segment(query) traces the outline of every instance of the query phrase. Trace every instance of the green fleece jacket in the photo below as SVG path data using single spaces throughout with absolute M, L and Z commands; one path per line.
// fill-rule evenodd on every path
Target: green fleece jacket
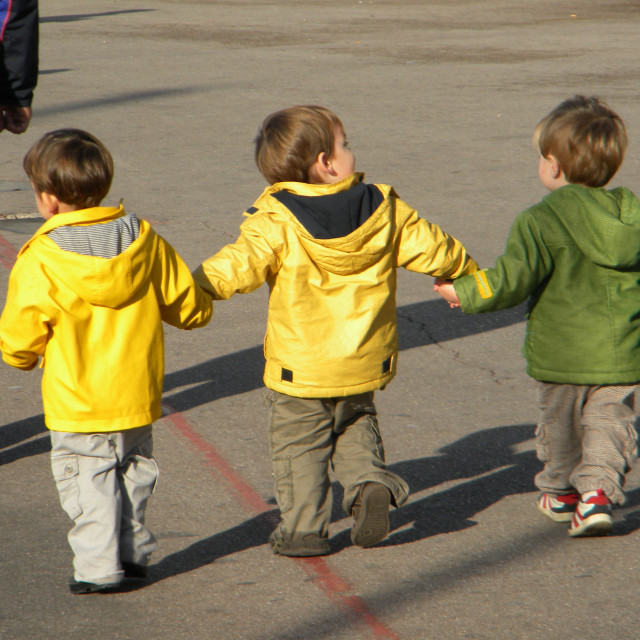
M 607 189 L 568 185 L 551 192 L 539 203 L 520 214 L 511 228 L 504 254 L 497 259 L 496 266 L 455 280 L 454 285 L 464 313 L 488 312 L 515 306 L 528 299 L 527 328 L 524 349 L 528 374 L 535 379 L 546 382 L 590 385 L 631 384 L 640 381 L 640 201 L 626 188 Z

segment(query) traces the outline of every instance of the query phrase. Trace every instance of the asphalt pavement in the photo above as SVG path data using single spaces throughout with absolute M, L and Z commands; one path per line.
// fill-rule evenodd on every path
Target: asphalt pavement
M 66 536 L 70 523 L 60 507 L 49 467 L 49 442 L 42 415 L 39 371 L 25 373 L 0 365 L 0 640 L 317 640 L 591 640 L 640 638 L 639 596 L 640 476 L 637 469 L 628 474 L 628 504 L 616 510 L 614 534 L 605 538 L 572 540 L 565 528 L 538 514 L 533 476 L 539 468 L 532 441 L 537 412 L 534 384 L 525 374 L 521 348 L 524 331 L 524 308 L 473 318 L 452 310 L 431 291 L 432 279 L 402 271 L 397 298 L 401 346 L 398 376 L 376 399 L 388 463 L 411 484 L 409 503 L 391 514 L 391 535 L 375 549 L 354 548 L 349 542 L 350 519 L 340 511 L 340 489 L 336 486 L 330 557 L 297 560 L 273 556 L 265 541 L 277 518 L 271 479 L 261 373 L 267 289 L 217 304 L 211 325 L 192 333 L 166 329 L 165 416 L 155 425 L 155 445 L 161 480 L 148 508 L 148 522 L 160 541 L 145 585 L 134 592 L 74 597 L 66 586 L 72 570 Z M 561 100 L 576 93 L 600 95 L 624 117 L 630 137 L 628 156 L 614 182 L 640 192 L 640 112 L 639 108 L 640 4 L 634 0 L 416 0 L 200 0 L 41 0 L 41 66 L 32 122 L 25 135 L 0 134 L 0 302 L 4 301 L 9 274 L 17 250 L 40 224 L 21 163 L 26 150 L 46 131 L 67 126 L 88 129 L 110 147 L 117 171 L 106 205 L 124 199 L 125 208 L 149 220 L 193 268 L 236 236 L 242 213 L 265 187 L 253 161 L 253 139 L 263 118 L 276 109 L 299 103 L 323 104 L 339 114 L 366 180 L 392 184 L 403 199 L 462 241 L 481 264 L 489 267 L 502 250 L 514 215 L 544 196 L 531 137 L 536 123 Z

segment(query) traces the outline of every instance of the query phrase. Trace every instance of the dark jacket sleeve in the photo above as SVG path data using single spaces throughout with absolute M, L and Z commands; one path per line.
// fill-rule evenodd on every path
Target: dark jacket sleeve
M 39 33 L 38 0 L 14 0 L 8 3 L 9 15 L 3 15 L 1 8 L 6 3 L 0 2 L 0 59 L 2 63 L 0 67 L 0 105 L 7 106 L 30 106 L 33 98 L 33 91 L 37 83 L 38 69 L 38 53 Z

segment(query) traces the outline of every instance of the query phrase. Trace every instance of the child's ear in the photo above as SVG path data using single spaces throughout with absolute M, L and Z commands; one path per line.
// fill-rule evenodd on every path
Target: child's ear
M 55 195 L 44 192 L 40 193 L 40 198 L 45 207 L 46 210 L 52 215 L 59 213 L 60 207 L 60 203 L 58 199 Z
M 563 174 L 560 164 L 555 156 L 551 155 L 547 155 L 547 160 L 549 161 L 552 175 L 554 179 L 558 178 Z
M 331 178 L 335 176 L 335 172 L 327 155 L 326 152 L 321 152 L 316 159 L 309 171 L 310 176 L 314 182 L 322 184 L 331 182 Z

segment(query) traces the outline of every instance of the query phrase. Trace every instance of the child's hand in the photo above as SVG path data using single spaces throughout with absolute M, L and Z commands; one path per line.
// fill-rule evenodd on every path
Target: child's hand
M 436 278 L 435 281 L 433 290 L 441 295 L 449 304 L 450 308 L 460 308 L 460 302 L 453 286 L 452 281 L 447 281 Z

